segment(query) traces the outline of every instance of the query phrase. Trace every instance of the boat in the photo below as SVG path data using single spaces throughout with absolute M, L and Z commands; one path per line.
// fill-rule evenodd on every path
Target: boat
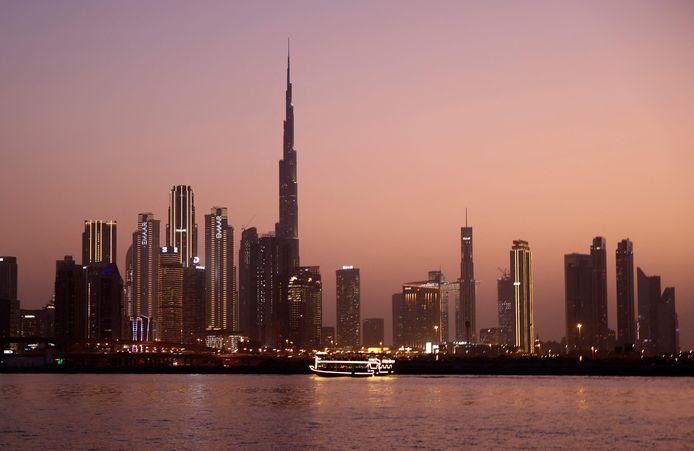
M 353 377 L 366 377 L 383 376 L 393 374 L 395 361 L 391 359 L 382 359 L 371 357 L 366 360 L 332 360 L 324 357 L 329 355 L 325 352 L 318 352 L 315 356 L 314 364 L 309 366 L 310 370 L 319 376 L 330 377 L 348 376 Z

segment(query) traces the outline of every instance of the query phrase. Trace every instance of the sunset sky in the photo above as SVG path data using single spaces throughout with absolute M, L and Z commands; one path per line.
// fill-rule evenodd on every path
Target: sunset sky
M 675 288 L 682 346 L 694 345 L 694 1 L 349 2 L 16 2 L 0 1 L 0 255 L 17 255 L 20 273 L 19 294 L 24 307 L 41 307 L 52 297 L 56 260 L 67 254 L 79 257 L 84 218 L 118 220 L 120 269 L 140 211 L 153 211 L 165 225 L 169 190 L 173 184 L 193 185 L 199 226 L 212 205 L 227 206 L 236 232 L 236 250 L 244 224 L 271 231 L 278 216 L 278 161 L 281 157 L 287 36 L 291 38 L 299 186 L 299 229 L 302 265 L 320 265 L 324 282 L 324 325 L 335 324 L 335 269 L 346 263 L 362 269 L 362 317 L 385 317 L 390 341 L 391 296 L 405 282 L 426 278 L 427 271 L 441 267 L 448 279 L 459 278 L 460 234 L 467 206 L 474 237 L 478 327 L 496 327 L 496 268 L 508 268 L 510 243 L 517 238 L 528 240 L 534 255 L 536 330 L 542 339 L 560 339 L 564 334 L 563 254 L 587 251 L 596 234 L 608 239 L 609 327 L 616 328 L 614 251 L 619 240 L 628 237 L 634 242 L 635 264 Z

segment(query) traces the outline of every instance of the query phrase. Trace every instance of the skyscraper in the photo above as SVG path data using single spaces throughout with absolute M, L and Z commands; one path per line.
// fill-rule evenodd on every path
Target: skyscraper
M 515 296 L 514 283 L 512 278 L 508 271 L 503 271 L 501 275 L 497 280 L 498 321 L 500 330 L 501 342 L 506 345 L 515 345 Z
M 594 308 L 593 316 L 595 324 L 594 339 L 594 346 L 600 348 L 604 349 L 606 345 L 608 337 L 608 318 L 607 295 L 607 256 L 606 242 L 603 237 L 595 237 L 592 243 L 591 252 L 593 276 L 592 285 L 592 297 Z
M 653 324 L 656 320 L 656 313 L 657 303 L 661 295 L 661 285 L 660 276 L 647 276 L 643 270 L 639 267 L 637 271 L 638 307 L 638 341 L 641 348 L 649 352 L 654 349 L 653 338 Z
M 466 226 L 461 228 L 461 265 L 460 288 L 460 306 L 457 310 L 458 314 L 456 320 L 456 333 L 458 341 L 464 341 L 471 342 L 475 341 L 476 322 L 475 287 L 473 256 L 473 234 L 472 227 L 467 227 L 467 212 L 466 215 Z
M 460 318 L 460 281 L 452 282 L 447 281 L 442 271 L 438 270 L 428 272 L 428 281 L 438 283 L 440 292 L 440 329 L 439 333 L 441 342 L 447 342 L 449 338 L 449 309 L 450 301 L 453 301 L 456 308 L 456 318 Z
M 595 310 L 597 306 L 593 296 L 595 292 L 593 285 L 594 279 L 593 257 L 590 255 L 575 253 L 564 255 L 565 285 L 565 320 L 567 345 L 570 350 L 584 350 L 597 345 L 596 340 L 599 335 L 597 317 Z
M 0 336 L 19 336 L 20 332 L 20 303 L 17 297 L 17 266 L 16 257 L 10 256 L 0 256 Z
M 619 344 L 625 347 L 632 347 L 636 342 L 636 328 L 634 306 L 634 278 L 633 255 L 633 243 L 628 239 L 624 239 L 618 243 L 616 254 L 616 277 L 617 299 L 617 322 L 618 340 Z
M 234 235 L 233 228 L 228 222 L 227 208 L 222 207 L 213 207 L 208 215 L 205 215 L 205 237 L 206 263 L 205 267 L 207 283 L 206 289 L 207 303 L 207 329 L 234 331 L 238 330 L 238 318 L 235 291 L 235 274 L 233 246 Z
M 258 334 L 256 317 L 257 303 L 257 276 L 259 241 L 257 229 L 253 227 L 242 231 L 239 252 L 239 267 L 238 271 L 239 275 L 238 289 L 239 309 L 239 328 L 241 332 L 249 337 L 251 341 L 258 342 Z
M 405 316 L 404 299 L 403 292 L 395 293 L 391 296 L 392 307 L 392 322 L 393 344 L 394 348 L 398 348 L 405 345 L 405 322 L 406 318 Z
M 362 342 L 364 347 L 379 347 L 383 346 L 384 338 L 384 318 L 368 318 L 363 321 L 363 338 Z
M 184 269 L 183 276 L 183 341 L 187 344 L 195 344 L 201 342 L 205 334 L 207 321 L 206 314 L 206 270 L 204 266 L 197 265 L 193 266 L 191 265 Z
M 180 261 L 183 267 L 187 267 L 191 263 L 193 258 L 198 256 L 197 241 L 197 225 L 195 219 L 194 194 L 191 186 L 183 185 L 176 185 L 171 188 L 168 215 L 168 221 L 166 229 L 166 246 L 177 248 Z
M 115 264 L 111 263 L 98 263 L 87 266 L 86 273 L 87 328 L 87 338 L 93 340 L 108 340 L 121 338 L 123 322 L 123 281 Z
M 255 309 L 250 313 L 256 317 L 251 319 L 257 332 L 257 337 L 250 336 L 253 341 L 254 337 L 260 344 L 268 346 L 278 345 L 286 340 L 282 335 L 282 318 L 279 314 L 280 275 L 279 270 L 280 251 L 277 237 L 272 234 L 265 234 L 258 239 L 258 252 L 256 274 L 256 298 Z
M 440 286 L 437 281 L 410 282 L 403 285 L 401 314 L 402 318 L 402 327 L 400 333 L 401 346 L 423 349 L 427 343 L 441 343 L 441 327 Z M 394 296 L 394 303 L 397 301 Z
M 287 62 L 287 79 L 285 103 L 285 118 L 283 126 L 283 157 L 279 163 L 279 221 L 276 226 L 276 235 L 281 241 L 281 251 L 282 257 L 281 272 L 287 274 L 299 265 L 298 221 L 297 172 L 297 156 L 294 147 L 294 116 L 292 100 L 292 85 L 290 77 L 290 61 L 288 53 Z
M 359 269 L 351 266 L 344 266 L 336 271 L 336 311 L 337 315 L 336 330 L 336 339 L 338 347 L 358 347 L 360 344 L 360 276 Z
M 158 272 L 159 268 L 160 242 L 160 221 L 156 219 L 153 213 L 139 213 L 138 218 L 138 228 L 133 234 L 132 250 L 133 284 L 133 307 L 132 316 L 133 324 L 138 326 L 135 335 L 140 338 L 153 339 L 156 334 L 159 300 L 159 277 Z M 145 326 L 150 332 L 144 330 Z
M 177 247 L 162 247 L 160 251 L 159 262 L 159 302 L 158 315 L 157 338 L 162 341 L 174 343 L 183 343 L 183 268 Z
M 55 337 L 59 346 L 64 347 L 87 337 L 87 326 L 88 322 L 87 305 L 85 297 L 85 286 L 86 272 L 81 265 L 76 264 L 72 256 L 65 256 L 64 259 L 56 262 L 56 274 L 54 291 L 55 295 Z
M 675 306 L 675 289 L 671 287 L 666 288 L 661 294 L 661 283 L 660 276 L 647 276 L 641 268 L 637 268 L 638 304 L 638 339 L 641 349 L 648 354 L 674 353 L 678 351 L 678 324 Z
M 113 220 L 84 220 L 84 231 L 82 237 L 82 264 L 87 265 L 97 263 L 117 263 L 117 222 Z
M 309 349 L 319 349 L 321 344 L 322 310 L 322 282 L 319 267 L 313 266 L 311 267 L 301 267 L 297 268 L 289 281 L 288 287 L 289 327 L 288 344 Z
M 10 300 L 17 299 L 17 273 L 18 275 L 16 257 L 12 256 L 0 256 L 0 299 L 6 299 Z
M 534 321 L 533 288 L 532 259 L 531 251 L 527 242 L 522 240 L 514 240 L 510 255 L 511 274 L 514 286 L 515 333 L 515 346 L 527 353 L 535 353 L 534 340 L 535 336 Z

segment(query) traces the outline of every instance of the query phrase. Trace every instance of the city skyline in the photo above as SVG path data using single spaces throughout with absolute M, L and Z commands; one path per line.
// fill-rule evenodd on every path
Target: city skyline
M 689 348 L 694 342 L 693 286 L 687 275 L 691 265 L 686 258 L 693 250 L 686 233 L 694 222 L 691 211 L 684 208 L 692 199 L 692 182 L 681 175 L 694 161 L 686 150 L 694 140 L 685 130 L 687 118 L 679 117 L 679 126 L 666 124 L 641 96 L 642 117 L 614 125 L 593 142 L 579 139 L 574 131 L 561 134 L 554 128 L 547 145 L 521 133 L 531 174 L 554 185 L 556 192 L 547 194 L 537 189 L 524 201 L 526 216 L 503 195 L 517 179 L 497 161 L 486 161 L 484 154 L 505 147 L 501 141 L 471 141 L 458 137 L 445 144 L 438 135 L 452 133 L 452 129 L 437 124 L 431 110 L 420 117 L 426 130 L 420 131 L 400 115 L 406 110 L 387 91 L 376 112 L 394 114 L 397 120 L 385 120 L 383 133 L 390 133 L 397 124 L 418 144 L 412 147 L 392 140 L 387 147 L 402 150 L 394 168 L 391 160 L 372 161 L 380 142 L 358 117 L 357 103 L 348 102 L 348 113 L 337 104 L 343 95 L 326 96 L 331 70 L 311 66 L 312 58 L 334 58 L 331 53 L 347 44 L 338 39 L 323 52 L 304 34 L 291 30 L 297 99 L 297 146 L 300 152 L 302 260 L 322 267 L 325 325 L 335 316 L 333 270 L 348 262 L 362 269 L 362 317 L 390 317 L 390 296 L 409 280 L 417 280 L 431 268 L 442 267 L 444 274 L 455 275 L 460 264 L 459 243 L 465 205 L 470 207 L 475 229 L 475 277 L 481 282 L 477 292 L 477 328 L 496 326 L 496 268 L 507 264 L 509 242 L 520 237 L 532 244 L 536 331 L 543 340 L 563 337 L 564 300 L 562 255 L 584 248 L 588 239 L 598 235 L 606 238 L 609 328 L 616 330 L 615 250 L 619 241 L 628 237 L 634 244 L 634 266 L 663 277 L 663 286 L 676 286 L 681 345 Z M 281 83 L 277 83 L 284 46 L 280 36 L 257 56 L 240 52 L 259 74 L 258 86 L 244 77 L 252 73 L 223 66 L 201 77 L 217 87 L 232 85 L 232 78 L 242 74 L 236 87 L 225 92 L 225 105 L 211 99 L 211 91 L 203 89 L 190 113 L 210 114 L 214 119 L 208 129 L 195 124 L 178 132 L 165 127 L 154 130 L 169 137 L 148 135 L 125 119 L 119 130 L 135 130 L 135 138 L 110 140 L 112 131 L 102 127 L 89 139 L 104 136 L 104 152 L 120 148 L 124 159 L 134 156 L 123 144 L 130 143 L 157 177 L 136 179 L 145 169 L 136 169 L 130 181 L 136 191 L 122 185 L 127 170 L 118 164 L 87 192 L 79 189 L 82 183 L 68 165 L 62 170 L 75 181 L 56 179 L 48 166 L 68 141 L 58 139 L 39 152 L 38 168 L 49 171 L 45 180 L 38 180 L 22 155 L 35 143 L 17 131 L 6 130 L 6 149 L 16 149 L 0 171 L 2 191 L 11 195 L 0 230 L 0 244 L 0 254 L 18 256 L 20 298 L 24 308 L 41 308 L 51 296 L 55 262 L 65 255 L 80 255 L 79 229 L 85 218 L 114 218 L 122 231 L 118 265 L 123 275 L 129 232 L 137 229 L 137 212 L 153 211 L 157 218 L 167 218 L 165 191 L 174 183 L 186 183 L 194 188 L 199 213 L 215 205 L 227 205 L 236 233 L 234 250 L 247 220 L 261 231 L 272 230 L 276 217 L 276 163 L 279 135 Z M 455 164 L 472 161 L 481 173 L 454 185 L 440 182 L 456 173 L 429 163 L 426 154 Z M 606 169 L 601 176 L 570 154 L 597 143 Z M 337 125 L 348 119 L 355 130 L 365 130 L 363 137 L 352 136 L 369 151 L 344 154 L 346 137 Z M 432 99 L 414 96 L 423 107 L 465 105 L 464 91 L 456 91 L 454 104 L 429 89 Z M 648 187 L 622 177 L 622 188 L 614 190 L 612 176 L 628 150 L 633 162 L 620 170 L 634 178 L 647 177 Z M 579 191 L 561 177 L 588 177 L 597 191 Z M 405 181 L 413 168 L 429 184 L 420 195 Z M 64 137 L 50 126 L 50 116 L 37 118 L 39 135 Z M 361 77 L 349 84 L 337 79 L 353 96 L 372 84 Z M 93 165 L 86 141 L 64 156 L 68 162 L 84 155 Z M 51 228 L 33 224 L 36 204 L 51 217 Z M 173 146 L 174 163 L 162 158 L 164 145 L 176 136 L 183 144 Z M 36 185 L 46 190 L 63 189 L 63 194 L 46 205 Z M 234 103 L 251 110 L 250 119 L 233 122 Z M 84 120 L 83 111 L 62 123 L 74 133 L 81 129 L 75 121 Z M 422 196 L 432 202 L 430 211 L 407 208 Z M 268 106 L 253 110 L 253 102 L 239 91 L 253 87 L 257 102 Z M 138 101 L 116 105 L 120 114 L 137 109 Z M 661 129 L 634 130 L 648 117 Z M 203 137 L 212 150 L 202 150 L 189 139 Z M 418 74 L 400 74 L 404 83 L 419 83 Z M 518 220 L 501 222 L 494 210 L 499 209 Z M 618 111 L 626 101 L 608 97 L 608 104 Z M 661 101 L 675 101 L 663 90 L 653 94 Z M 574 103 L 583 112 L 598 104 L 597 96 L 591 104 Z M 469 110 L 462 111 L 471 128 L 477 121 Z M 544 130 L 544 119 L 535 117 L 536 134 Z M 596 200 L 586 193 L 617 191 Z M 658 137 L 664 129 L 676 134 L 670 141 Z M 399 252 L 411 242 L 416 243 L 404 259 Z M 625 138 L 638 131 L 647 144 L 641 145 L 638 137 Z M 657 159 L 650 149 L 658 149 L 667 158 Z M 196 156 L 182 154 L 184 148 L 196 149 Z M 417 47 L 415 57 L 426 58 L 427 53 Z M 558 143 L 560 159 L 549 154 Z M 459 73 L 446 65 L 445 77 Z M 211 44 L 224 48 L 219 36 Z M 390 321 L 386 321 L 386 337 L 390 337 Z M 253 175 L 249 180 L 235 166 Z M 677 68 L 693 62 L 689 56 Z M 564 165 L 580 166 L 572 173 Z M 361 188 L 354 196 L 355 179 Z M 182 120 L 170 112 L 170 121 Z M 147 136 L 159 144 L 147 145 Z M 639 54 L 638 62 L 651 60 Z M 64 86 L 54 93 L 60 99 Z M 682 104 L 682 114 L 692 110 Z M 461 160 L 449 159 L 460 152 Z M 501 152 L 511 159 L 513 151 Z M 663 20 L 677 21 L 668 14 Z M 657 36 L 671 36 L 663 30 Z M 412 212 L 423 212 L 413 219 Z

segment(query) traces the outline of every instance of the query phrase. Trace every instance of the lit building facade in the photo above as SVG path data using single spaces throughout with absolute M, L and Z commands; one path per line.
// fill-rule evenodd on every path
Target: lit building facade
M 360 274 L 359 269 L 349 266 L 344 266 L 336 271 L 336 336 L 337 346 L 343 348 L 352 348 L 360 346 Z
M 178 249 L 174 247 L 163 247 L 160 249 L 159 264 L 159 305 L 157 331 L 157 339 L 165 342 L 174 343 L 183 343 L 183 267 Z
M 279 314 L 280 294 L 280 256 L 279 241 L 274 234 L 265 234 L 259 237 L 256 273 L 256 300 L 254 308 L 251 312 L 251 322 L 253 323 L 256 335 L 251 335 L 251 340 L 255 340 L 262 345 L 269 346 L 275 346 L 285 341 L 281 333 L 285 328 L 282 324 L 282 318 Z
M 514 286 L 515 339 L 515 346 L 519 348 L 526 353 L 535 353 L 534 343 L 535 333 L 534 318 L 532 256 L 528 242 L 521 240 L 515 240 L 510 251 L 510 258 L 511 274 Z
M 427 343 L 441 343 L 441 329 L 440 284 L 435 281 L 425 281 L 408 283 L 403 285 L 401 313 L 402 319 L 401 346 L 423 349 Z
M 497 280 L 497 296 L 498 318 L 500 338 L 500 344 L 514 346 L 515 344 L 515 295 L 514 282 L 508 271 L 504 271 Z
M 227 209 L 223 207 L 213 207 L 208 215 L 205 215 L 205 247 L 206 251 L 205 264 L 207 283 L 206 289 L 207 303 L 207 329 L 212 330 L 219 330 L 234 331 L 238 329 L 238 310 L 235 293 L 236 287 L 233 245 L 234 235 L 233 227 L 229 224 L 228 219 Z
M 406 342 L 405 337 L 405 322 L 406 318 L 405 313 L 403 292 L 395 293 L 391 296 L 392 310 L 392 334 L 393 346 L 396 348 L 404 347 Z
M 158 324 L 159 288 L 159 278 L 158 274 L 160 249 L 160 221 L 156 219 L 153 213 L 140 213 L 138 217 L 137 230 L 133 233 L 132 252 L 132 290 L 133 301 L 131 321 L 138 325 L 139 330 L 135 333 L 136 338 L 153 339 L 156 335 L 156 328 Z M 142 326 L 149 326 L 143 330 Z
M 113 220 L 84 220 L 84 231 L 82 235 L 82 265 L 105 263 L 112 264 L 117 264 L 117 222 Z
M 616 252 L 616 278 L 617 300 L 617 339 L 620 346 L 627 347 L 631 347 L 636 344 L 635 300 L 633 250 L 633 243 L 628 239 L 619 241 Z
M 198 243 L 197 224 L 195 218 L 194 193 L 191 186 L 185 185 L 176 185 L 172 187 L 170 194 L 168 214 L 168 222 L 166 228 L 166 246 L 177 248 L 180 262 L 183 267 L 187 267 L 198 254 Z
M 289 281 L 288 287 L 289 315 L 289 334 L 285 340 L 285 344 L 308 349 L 317 349 L 321 347 L 322 309 L 322 281 L 319 266 L 297 268 Z

